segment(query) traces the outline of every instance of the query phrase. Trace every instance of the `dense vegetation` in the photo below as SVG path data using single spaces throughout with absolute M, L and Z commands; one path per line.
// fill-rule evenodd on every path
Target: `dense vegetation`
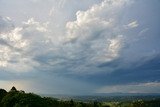
M 13 88 L 8 92 L 3 89 L 0 89 L 0 107 L 100 107 L 100 103 L 95 102 L 91 103 L 76 102 L 72 100 L 68 101 L 61 101 L 57 99 L 47 97 L 43 97 L 42 99 L 42 97 L 32 93 L 26 93 L 23 91 L 18 91 L 15 87 L 11 87 Z
M 70 100 L 68 101 L 64 101 L 48 97 L 42 97 L 38 95 L 31 93 L 26 93 L 23 91 L 18 91 L 15 87 L 11 87 L 13 88 L 8 92 L 3 89 L 0 89 L 0 107 L 160 107 L 160 99 L 156 99 L 148 101 L 139 100 L 135 101 L 133 101 L 127 102 L 129 101 L 123 102 L 104 102 L 98 103 L 100 102 L 83 102 Z

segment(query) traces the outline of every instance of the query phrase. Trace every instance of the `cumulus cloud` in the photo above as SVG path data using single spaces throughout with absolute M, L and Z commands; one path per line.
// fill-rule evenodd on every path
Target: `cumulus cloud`
M 42 32 L 46 32 L 47 30 L 47 24 L 49 23 L 45 23 L 41 24 L 41 23 L 34 20 L 34 18 L 32 18 L 27 21 L 28 22 L 23 22 L 24 24 L 23 28 L 24 27 L 25 28 L 29 28 L 30 26 L 30 29 L 34 29 L 33 28 L 38 31 Z
M 91 73 L 103 71 L 106 71 L 106 69 L 101 69 L 97 66 L 104 63 L 112 61 L 119 57 L 125 41 L 125 35 L 123 35 L 124 28 L 121 22 L 121 17 L 124 10 L 132 1 L 126 0 L 103 0 L 100 4 L 96 4 L 92 6 L 88 10 L 82 11 L 76 11 L 76 21 L 68 21 L 66 24 L 66 29 L 54 30 L 52 26 L 53 22 L 49 21 L 44 23 L 36 21 L 34 18 L 31 18 L 27 21 L 22 23 L 21 27 L 16 27 L 3 35 L 3 40 L 0 41 L 3 45 L 7 46 L 8 51 L 7 55 L 9 56 L 3 58 L 3 66 L 9 65 L 14 68 L 21 63 L 25 64 L 24 69 L 31 71 L 33 69 L 44 70 L 48 70 L 55 69 L 57 72 L 57 69 L 61 69 L 60 72 L 64 70 L 75 73 Z M 114 70 L 108 66 L 107 71 L 108 73 Z M 65 0 L 61 0 L 60 3 L 61 5 L 64 4 Z M 49 15 L 52 15 L 54 7 L 50 11 Z M 56 32 L 66 32 L 66 34 L 60 33 Z M 12 59 L 16 54 L 16 59 Z M 134 25 L 138 23 L 134 22 L 135 23 L 129 25 Z M 22 69 L 18 70 L 21 71 Z M 13 63 L 14 61 L 14 67 Z
M 14 28 L 14 26 L 10 18 L 1 17 L 1 27 L 2 27 L 0 35 L 0 55 L 1 53 L 0 60 L 0 65 L 1 67 L 5 67 L 7 66 L 9 61 L 13 61 L 15 59 L 20 55 L 20 51 L 24 50 L 27 46 L 28 45 L 28 41 L 22 38 L 22 34 L 21 36 L 20 31 L 23 29 L 21 28 Z
M 0 48 L 1 58 L 0 63 L 1 67 L 3 67 L 8 71 L 15 72 L 13 71 L 19 72 L 23 72 L 29 70 L 28 68 L 32 68 L 25 63 L 25 62 L 27 58 L 24 57 L 24 53 L 27 49 L 28 45 L 29 44 L 27 40 L 21 38 L 22 35 L 18 33 L 20 29 L 16 29 L 7 34 L 1 35 L 5 38 L 0 38 L 5 41 L 6 41 L 7 45 L 2 45 Z
M 111 54 L 111 57 L 118 57 L 119 53 L 120 48 L 121 50 L 122 44 L 122 40 L 123 36 L 122 35 L 118 35 L 116 38 L 109 40 L 110 42 L 108 49 L 109 53 L 110 56 Z
M 158 82 L 147 82 L 145 83 L 130 84 L 126 85 L 119 85 L 109 86 L 105 86 L 101 88 L 96 91 L 98 93 L 159 93 L 160 87 L 160 83 Z
M 34 67 L 38 68 L 38 64 L 46 70 L 55 69 L 58 67 L 67 71 L 78 72 L 90 72 L 93 68 L 96 72 L 100 71 L 99 68 L 96 68 L 97 64 L 111 61 L 119 57 L 119 55 L 124 43 L 124 38 L 122 26 L 124 26 L 120 23 L 119 18 L 122 14 L 123 10 L 130 2 L 129 0 L 105 0 L 101 2 L 103 3 L 93 5 L 92 7 L 85 11 L 78 11 L 76 14 L 76 21 L 70 21 L 66 23 L 66 36 L 58 35 L 52 29 L 48 27 L 51 22 L 42 23 L 34 20 L 34 17 L 25 22 L 23 22 L 21 27 L 17 27 L 9 31 L 11 32 L 3 34 L 3 44 L 7 44 L 10 51 L 7 58 L 4 64 L 0 64 L 6 66 L 6 62 L 14 62 L 16 61 L 11 61 L 12 57 L 10 56 L 17 56 L 16 62 L 22 63 L 23 61 L 24 65 L 28 66 L 29 70 L 30 70 Z M 24 60 L 19 61 L 20 57 Z M 51 10 L 50 15 L 53 14 Z M 63 0 L 60 3 L 60 4 L 64 2 Z M 11 52 L 15 51 L 15 53 Z M 9 55 L 11 53 L 13 55 Z M 32 64 L 28 63 L 32 62 Z M 24 67 L 25 69 L 28 67 Z
M 47 22 L 39 22 L 32 18 L 27 21 L 22 23 L 21 27 L 16 27 L 1 36 L 1 40 L 0 43 L 3 44 L 3 48 L 5 45 L 9 51 L 3 51 L 5 57 L 2 57 L 1 62 L 1 66 L 6 66 L 7 62 L 10 62 L 9 65 L 14 65 L 10 63 L 16 62 L 18 66 L 21 63 L 25 64 L 24 69 L 30 69 L 28 70 L 36 69 L 41 70 L 62 69 L 59 71 L 67 70 L 65 71 L 70 71 L 74 73 L 86 72 L 92 73 L 102 71 L 106 71 L 106 69 L 99 69 L 98 65 L 112 61 L 119 57 L 124 46 L 126 41 L 124 38 L 127 36 L 123 33 L 125 29 L 121 21 L 122 14 L 124 10 L 132 1 L 126 0 L 103 0 L 100 4 L 96 4 L 92 6 L 92 7 L 85 11 L 81 11 L 79 10 L 76 14 L 76 21 L 68 21 L 66 24 L 66 33 L 65 35 L 58 33 L 52 28 L 52 24 L 51 20 Z M 137 27 L 139 22 L 133 21 L 126 26 L 129 27 Z M 107 72 L 113 71 L 112 67 L 108 67 Z M 57 32 L 65 32 L 61 29 L 62 30 Z M 12 60 L 14 56 L 16 59 Z M 6 22 L 8 22 L 8 18 Z M 22 59 L 20 62 L 20 58 Z
M 1 57 L 0 62 L 0 66 L 3 67 L 8 71 L 12 71 L 13 68 L 13 71 L 20 72 L 32 71 L 34 67 L 32 66 L 38 65 L 38 62 L 37 62 L 32 59 L 33 55 L 34 52 L 29 52 L 32 50 L 40 46 L 39 44 L 45 44 L 45 40 L 47 39 L 43 39 L 44 34 L 47 30 L 46 28 L 47 24 L 41 24 L 38 22 L 34 21 L 34 19 L 30 18 L 26 23 L 25 21 L 21 27 L 16 27 L 13 29 L 7 32 L 1 33 L 0 36 L 0 43 L 4 45 L 1 45 L 0 48 Z M 39 35 L 39 40 L 38 38 Z M 38 42 L 40 43 L 37 43 Z
M 122 12 L 124 8 L 130 4 L 130 1 L 126 0 L 104 0 L 102 3 L 94 5 L 89 9 L 85 11 L 78 11 L 76 14 L 76 19 L 75 21 L 71 21 L 66 24 L 67 34 L 65 41 L 66 39 L 66 44 L 67 49 L 72 48 L 73 49 L 69 49 L 72 54 L 71 56 L 84 60 L 85 64 L 83 62 L 83 66 L 85 66 L 85 69 L 88 65 L 93 66 L 95 66 L 95 64 L 102 63 L 114 60 L 115 59 L 119 56 L 121 49 L 123 46 L 123 31 L 122 26 L 124 25 L 121 25 L 119 17 L 120 17 Z
M 66 27 L 68 31 L 68 38 L 72 40 L 78 39 L 89 38 L 94 38 L 94 33 L 99 32 L 107 31 L 109 30 L 111 32 L 115 30 L 114 28 L 120 27 L 119 26 L 119 22 L 118 24 L 119 19 L 118 18 L 122 9 L 129 2 L 125 0 L 115 0 L 109 1 L 111 0 L 105 0 L 100 4 L 92 6 L 89 10 L 85 11 L 79 11 L 76 13 L 77 19 L 76 17 L 76 21 L 70 22 L 67 23 Z M 108 33 L 107 36 L 109 36 L 109 35 Z M 114 36 L 112 35 L 110 35 L 110 36 Z M 99 36 L 101 35 L 96 35 Z
M 47 1 L 39 0 L 27 0 L 29 1 L 19 0 L 12 1 L 8 0 L 5 0 L 0 3 L 1 7 L 1 15 L 10 17 L 0 17 L 0 79 L 12 79 L 21 77 L 22 79 L 27 73 L 29 79 L 34 76 L 41 79 L 40 75 L 43 73 L 44 77 L 49 78 L 44 84 L 48 83 L 48 81 L 54 81 L 52 75 L 59 74 L 62 76 L 70 75 L 71 79 L 73 75 L 81 81 L 80 75 L 85 76 L 85 80 L 91 83 L 100 85 L 113 84 L 127 84 L 131 87 L 139 87 L 139 84 L 128 84 L 135 82 L 142 82 L 159 80 L 159 57 L 154 57 L 155 55 L 159 55 L 159 19 L 157 8 L 159 8 L 156 1 L 146 1 L 142 0 L 138 1 L 134 0 L 84 0 L 80 1 L 76 0 L 45 0 Z M 115 85 L 121 90 L 122 85 Z M 143 87 L 145 83 L 140 83 Z M 128 85 L 123 85 L 126 89 Z M 60 78 L 58 75 L 55 80 Z M 155 10 L 154 13 L 149 10 Z M 149 16 L 157 16 L 151 18 Z M 63 81 L 64 85 L 67 81 Z M 141 6 L 145 3 L 146 6 Z M 91 75 L 85 75 L 87 74 L 93 74 Z M 42 84 L 40 82 L 36 84 Z M 9 72 L 2 72 L 7 71 Z

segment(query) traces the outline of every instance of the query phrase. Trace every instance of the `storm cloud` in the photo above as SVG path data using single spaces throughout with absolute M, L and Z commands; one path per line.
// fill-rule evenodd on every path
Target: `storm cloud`
M 134 92 L 152 92 L 150 86 L 154 86 L 154 92 L 158 92 L 159 88 L 159 81 L 160 74 L 159 61 L 160 57 L 159 38 L 160 30 L 159 32 L 160 18 L 159 12 L 160 6 L 158 0 L 149 1 L 149 0 L 90 0 L 82 0 L 81 2 L 73 0 L 62 0 L 58 1 L 54 0 L 35 0 L 31 1 L 17 0 L 12 1 L 6 0 L 1 0 L 0 3 L 0 77 L 0 84 L 5 83 L 10 83 L 13 79 L 15 84 L 23 84 L 25 88 L 27 86 L 37 93 L 36 87 L 40 87 L 43 89 L 37 92 L 45 93 L 45 89 L 49 93 L 70 93 L 70 90 L 75 93 L 83 94 L 88 92 L 95 93 L 95 92 L 108 93 L 115 87 L 114 93 L 119 90 L 131 93 Z M 130 88 L 136 87 L 140 87 L 129 92 Z M 82 85 L 85 89 L 79 90 Z M 57 91 L 63 88 L 67 90 Z M 49 88 L 42 88 L 43 86 Z M 22 88 L 23 86 L 17 85 Z M 69 88 L 66 88 L 68 84 Z

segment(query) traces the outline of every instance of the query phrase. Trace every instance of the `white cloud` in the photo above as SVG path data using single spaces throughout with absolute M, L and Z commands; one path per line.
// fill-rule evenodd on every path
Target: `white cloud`
M 0 67 L 6 67 L 8 62 L 9 59 L 10 61 L 10 54 L 9 56 L 10 50 L 9 48 L 5 46 L 6 47 L 0 46 Z
M 158 82 L 147 82 L 145 83 L 132 84 L 124 85 L 117 85 L 109 86 L 105 86 L 95 91 L 98 93 L 159 93 L 160 87 L 160 83 Z
M 47 24 L 49 23 L 41 23 L 34 21 L 33 17 L 26 22 L 23 23 L 22 27 L 15 27 L 14 29 L 4 33 L 0 34 L 0 43 L 2 44 L 0 47 L 0 54 L 1 52 L 0 61 L 0 67 L 4 67 L 5 70 L 13 72 L 24 72 L 33 71 L 34 67 L 39 65 L 38 62 L 37 62 L 32 59 L 34 56 L 35 51 L 38 51 L 38 53 L 42 50 L 37 50 L 33 51 L 34 49 L 39 47 L 41 44 L 45 44 L 44 41 L 47 40 L 45 34 L 48 30 L 47 29 Z
M 159 20 L 158 11 L 153 12 L 148 10 L 155 10 L 158 8 L 155 4 L 156 2 L 142 0 L 138 1 L 136 0 L 3 0 L 0 4 L 0 11 L 1 15 L 10 17 L 0 17 L 0 80 L 16 79 L 20 78 L 21 80 L 26 79 L 31 79 L 31 84 L 35 81 L 39 81 L 31 86 L 30 89 L 34 89 L 44 88 L 45 92 L 53 91 L 55 87 L 61 94 L 61 89 L 68 87 L 67 91 L 73 93 L 71 88 L 80 90 L 86 92 L 92 91 L 91 84 L 92 83 L 98 86 L 106 83 L 113 84 L 114 81 L 106 81 L 111 79 L 112 80 L 117 77 L 121 79 L 118 83 L 123 83 L 125 79 L 124 76 L 128 75 L 137 77 L 136 81 L 154 80 L 158 80 L 158 76 L 154 76 L 158 73 L 157 60 L 159 52 L 159 35 L 158 25 Z M 156 88 L 152 91 L 160 90 L 157 82 L 153 83 L 145 83 L 124 85 L 106 86 L 102 87 L 97 91 L 102 92 L 123 92 L 123 90 L 126 92 L 151 92 L 152 88 Z M 69 74 L 73 72 L 74 76 L 70 75 L 74 79 L 67 82 L 63 77 Z M 84 86 L 77 82 L 72 83 L 76 78 L 82 82 L 82 84 L 88 81 L 89 83 Z M 151 69 L 149 65 L 146 67 L 150 69 L 143 70 L 147 68 L 143 67 L 147 63 L 153 65 L 152 68 L 157 69 L 149 72 Z M 79 89 L 80 87 L 84 87 L 89 86 L 88 91 Z M 126 83 L 134 82 L 135 80 L 131 79 L 125 82 Z M 142 74 L 147 78 L 137 78 Z M 6 82 L 2 81 L 1 83 L 11 84 L 11 82 Z M 131 6 L 129 5 L 132 1 L 136 2 Z M 134 73 L 132 69 L 138 69 Z M 63 82 L 59 82 L 60 78 L 61 77 Z M 36 83 L 40 87 L 35 87 Z M 82 79 L 80 75 L 85 76 Z M 146 90 L 142 89 L 147 86 Z M 124 72 L 120 72 L 123 68 Z M 42 74 L 45 78 L 41 78 Z M 149 33 L 147 28 L 147 27 L 149 27 Z M 4 87 L 8 85 L 3 84 Z M 142 6 L 145 2 L 145 6 Z M 154 16 L 151 19 L 150 16 Z M 110 77 L 107 79 L 104 77 Z M 46 90 L 48 86 L 49 90 Z M 36 78 L 32 81 L 35 76 Z
M 48 22 L 41 24 L 41 23 L 34 20 L 34 18 L 30 18 L 27 22 L 23 22 L 24 24 L 23 28 L 24 26 L 25 30 L 27 28 L 34 29 L 41 32 L 47 32 L 47 28 Z
M 60 7 L 58 8 L 63 8 L 66 1 L 67 0 L 60 0 L 58 6 Z
M 118 57 L 122 47 L 123 43 L 123 36 L 119 36 L 123 31 L 122 26 L 119 20 L 119 16 L 123 15 L 121 13 L 126 6 L 131 2 L 127 0 L 104 0 L 102 3 L 94 5 L 89 9 L 85 11 L 78 11 L 76 14 L 76 19 L 75 21 L 71 21 L 66 24 L 67 34 L 66 42 L 66 46 L 69 51 L 72 55 L 70 53 L 68 57 L 71 58 L 70 56 L 72 56 L 72 58 L 77 58 L 81 59 L 83 56 L 84 63 L 76 69 L 76 66 L 74 71 L 77 71 L 77 69 L 81 69 L 78 71 L 83 71 L 82 68 L 86 69 L 86 71 L 89 71 L 87 65 L 90 65 L 95 66 L 95 64 L 111 61 Z M 73 49 L 68 49 L 71 48 Z
M 131 28 L 135 28 L 139 26 L 138 22 L 136 21 L 132 21 L 134 22 L 131 22 L 127 25 L 125 25 L 126 30 L 127 29 Z
M 22 28 L 14 28 L 16 29 L 9 31 L 11 32 L 5 32 L 7 33 L 0 34 L 0 38 L 1 42 L 0 42 L 2 45 L 0 47 L 0 51 L 1 55 L 0 58 L 0 66 L 5 67 L 7 67 L 9 61 L 13 60 L 11 59 L 16 59 L 16 56 L 20 56 L 18 55 L 22 53 L 19 51 L 22 51 L 26 49 L 29 43 L 27 40 L 23 39 L 21 33 L 20 35 L 20 30 L 21 32 Z
M 1 17 L 0 15 L 0 34 L 3 33 L 7 32 L 13 29 L 14 29 L 14 24 L 13 24 L 11 19 L 8 17 Z
M 110 42 L 108 49 L 108 50 L 110 54 L 108 55 L 111 55 L 113 57 L 118 57 L 119 54 L 118 54 L 122 46 L 122 40 L 123 36 L 122 35 L 118 35 L 116 38 L 109 40 Z
M 146 28 L 142 30 L 141 30 L 138 35 L 141 36 L 145 34 L 149 29 L 150 28 Z
M 68 21 L 66 24 L 66 29 L 60 28 L 56 28 L 57 24 L 53 24 L 52 20 L 49 20 L 49 22 L 44 23 L 31 18 L 27 21 L 22 23 L 21 27 L 17 27 L 7 33 L 4 33 L 3 38 L 3 44 L 7 44 L 11 52 L 8 52 L 8 59 L 1 64 L 6 66 L 6 61 L 10 67 L 14 68 L 22 63 L 27 66 L 22 67 L 25 71 L 34 69 L 34 67 L 38 68 L 39 65 L 45 69 L 57 69 L 57 67 L 66 69 L 66 71 L 81 72 L 89 72 L 93 69 L 97 72 L 101 70 L 95 66 L 99 64 L 111 61 L 119 57 L 122 48 L 124 43 L 124 37 L 123 33 L 124 29 L 119 17 L 121 17 L 123 12 L 125 8 L 131 2 L 128 0 L 103 0 L 100 4 L 96 4 L 92 6 L 92 7 L 85 11 L 78 11 L 76 14 L 76 21 Z M 14 67 L 11 62 L 17 62 Z M 50 10 L 50 15 L 52 15 L 54 11 Z M 66 31 L 66 36 L 61 33 Z M 65 1 L 62 0 L 60 4 Z M 16 59 L 12 60 L 14 56 Z M 112 71 L 111 69 L 106 72 Z M 21 61 L 20 59 L 26 59 Z
M 55 8 L 53 6 L 49 12 L 49 16 L 50 16 L 54 15 L 55 11 Z
M 106 30 L 111 30 L 110 32 L 114 31 L 115 29 L 113 28 L 117 28 L 119 23 L 118 24 L 119 18 L 118 20 L 120 13 L 121 15 L 121 11 L 129 1 L 127 0 L 105 0 L 100 4 L 98 4 L 93 6 L 89 9 L 86 11 L 78 11 L 76 14 L 77 18 L 76 21 L 70 22 L 67 23 L 66 27 L 68 31 L 68 38 L 71 39 L 83 38 L 88 36 L 88 37 L 93 35 L 89 33 L 92 32 L 94 34 L 96 32 Z

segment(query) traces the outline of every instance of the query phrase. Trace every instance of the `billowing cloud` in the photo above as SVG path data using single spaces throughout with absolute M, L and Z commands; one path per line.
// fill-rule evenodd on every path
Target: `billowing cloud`
M 24 23 L 24 26 L 22 27 L 27 28 L 33 29 L 33 28 L 38 31 L 41 32 L 46 32 L 47 30 L 47 25 L 48 23 L 41 24 L 38 22 L 37 22 L 32 18 L 30 19 L 26 22 L 22 22 Z
M 123 47 L 123 31 L 121 23 L 119 23 L 119 18 L 124 8 L 130 4 L 130 2 L 126 0 L 121 0 L 117 1 L 115 0 L 111 1 L 105 0 L 101 3 L 93 6 L 89 9 L 85 11 L 78 11 L 76 14 L 76 20 L 71 22 L 66 23 L 67 34 L 66 43 L 68 45 L 67 50 L 69 46 L 73 49 L 71 51 L 73 56 L 77 58 L 80 58 L 80 60 L 86 60 L 83 62 L 85 62 L 84 66 L 90 65 L 93 66 L 98 63 L 103 63 L 109 61 L 111 61 L 118 57 L 122 47 Z M 81 59 L 84 58 L 85 56 L 85 59 Z
M 24 68 L 30 71 L 34 69 L 43 70 L 59 69 L 62 72 L 64 68 L 68 73 L 93 73 L 103 71 L 107 72 L 111 72 L 114 70 L 108 66 L 107 71 L 104 69 L 99 69 L 98 65 L 112 61 L 119 57 L 122 50 L 125 44 L 125 39 L 126 35 L 123 35 L 125 30 L 121 21 L 122 14 L 125 8 L 130 5 L 131 1 L 127 0 L 112 0 L 114 1 L 107 0 L 103 0 L 100 4 L 96 4 L 92 6 L 92 7 L 85 11 L 78 11 L 76 14 L 76 21 L 70 21 L 66 22 L 66 29 L 61 29 L 60 31 L 52 29 L 53 22 L 50 20 L 44 23 L 36 21 L 33 17 L 27 21 L 22 23 L 21 27 L 17 27 L 10 31 L 10 33 L 5 33 L 4 37 L 14 38 L 14 42 L 6 41 L 10 39 L 6 38 L 5 41 L 3 38 L 3 44 L 7 44 L 9 46 L 7 55 L 6 60 L 1 65 L 6 66 L 7 62 L 12 62 L 8 64 L 15 62 L 19 62 L 24 64 L 25 66 Z M 137 21 L 135 21 L 127 26 L 137 24 Z M 17 59 L 12 60 L 12 57 L 15 57 L 15 54 Z M 58 32 L 66 32 L 66 34 L 62 33 L 55 33 Z M 50 13 L 52 15 L 52 9 Z M 9 55 L 10 52 L 13 55 Z M 63 0 L 59 2 L 64 2 Z M 94 69 L 94 71 L 91 70 Z
M 0 27 L 2 27 L 0 35 L 0 51 L 1 55 L 0 60 L 0 66 L 2 67 L 6 67 L 9 61 L 17 60 L 16 59 L 19 55 L 20 57 L 20 52 L 18 51 L 22 51 L 26 46 L 27 48 L 28 42 L 29 41 L 22 39 L 22 35 L 19 32 L 23 29 L 19 28 L 15 28 L 12 26 L 14 26 L 11 20 L 12 19 L 6 18 L 2 18 L 1 16 L 1 19 L 3 19 L 3 23 L 1 24 L 2 26 Z
M 159 55 L 160 51 L 159 44 L 160 46 L 159 37 L 159 24 L 160 15 L 158 15 L 160 9 L 158 0 L 151 1 L 149 0 L 93 0 L 81 0 L 80 2 L 75 0 L 45 0 L 47 1 L 39 0 L 30 0 L 26 1 L 22 0 L 16 0 L 12 1 L 8 0 L 0 0 L 0 13 L 2 17 L 0 17 L 0 80 L 7 80 L 26 79 L 30 80 L 36 77 L 35 81 L 40 84 L 41 79 L 40 75 L 44 75 L 47 81 L 43 83 L 47 88 L 47 82 L 54 80 L 52 76 L 56 74 L 58 82 L 66 78 L 70 78 L 70 80 L 62 81 L 63 86 L 67 82 L 78 80 L 72 84 L 78 83 L 82 85 L 89 81 L 86 85 L 89 91 L 89 84 L 92 83 L 103 88 L 107 85 L 112 87 L 113 85 L 119 88 L 123 84 L 125 88 L 127 83 L 131 87 L 135 87 L 140 84 L 143 88 L 148 81 L 157 81 L 159 84 Z M 51 87 L 50 91 L 53 89 L 52 84 Z M 55 82 L 53 86 L 57 86 Z M 61 80 L 58 80 L 61 75 Z M 134 91 L 138 91 L 138 89 Z
M 120 14 L 121 12 L 128 2 L 129 1 L 123 0 L 118 0 L 120 1 L 115 0 L 111 1 L 105 0 L 100 4 L 92 6 L 89 10 L 85 11 L 79 11 L 76 13 L 77 19 L 76 21 L 70 22 L 67 23 L 66 27 L 68 31 L 68 39 L 72 40 L 70 41 L 76 40 L 83 39 L 81 40 L 87 39 L 87 40 L 91 39 L 95 39 L 95 37 L 99 37 L 103 35 L 99 34 L 95 35 L 95 33 L 101 32 L 102 33 L 106 33 L 106 35 L 108 38 L 113 36 L 115 34 L 109 34 L 114 31 L 117 33 L 117 30 L 116 30 L 120 25 L 121 24 L 117 22 L 119 21 L 118 17 L 120 17 Z M 109 31 L 109 33 L 106 32 Z
M 29 71 L 33 70 L 33 66 L 36 65 L 36 62 L 32 60 L 32 56 L 30 52 L 33 48 L 31 45 L 39 44 L 35 43 L 37 41 L 38 43 L 37 38 L 35 41 L 35 37 L 39 36 L 38 35 L 42 36 L 41 33 L 46 32 L 46 31 L 45 27 L 48 25 L 41 25 L 37 22 L 36 22 L 32 19 L 31 19 L 27 21 L 29 22 L 24 22 L 24 23 L 22 27 L 16 27 L 13 29 L 7 32 L 1 33 L 0 36 L 1 44 L 4 44 L 0 46 L 1 58 L 0 63 L 1 67 L 5 67 L 7 71 L 11 71 L 10 70 L 13 69 L 12 71 L 23 72 Z M 46 40 L 42 39 L 44 37 L 39 37 L 40 39 L 45 41 Z M 43 41 L 39 41 L 42 42 L 44 42 Z M 30 39 L 33 38 L 32 40 Z

